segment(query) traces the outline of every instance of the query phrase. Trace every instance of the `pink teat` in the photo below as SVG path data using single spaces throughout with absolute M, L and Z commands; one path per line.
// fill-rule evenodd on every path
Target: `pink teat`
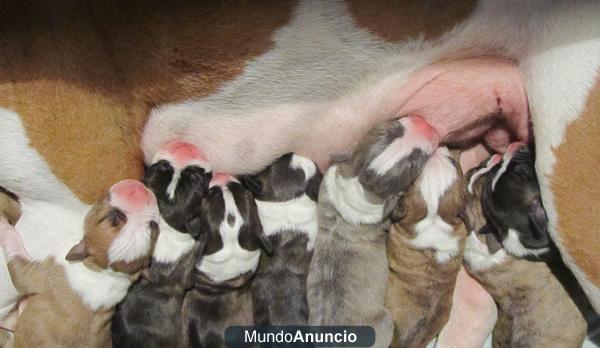
M 123 180 L 113 185 L 109 191 L 111 204 L 115 207 L 130 213 L 138 213 L 146 211 L 148 209 L 154 210 L 157 206 L 157 202 L 154 194 L 139 181 L 129 179 L 127 180 Z

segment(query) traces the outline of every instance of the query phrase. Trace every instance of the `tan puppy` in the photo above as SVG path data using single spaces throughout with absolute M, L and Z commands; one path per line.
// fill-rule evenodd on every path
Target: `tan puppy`
M 484 166 L 470 172 L 467 214 L 470 234 L 466 242 L 464 258 L 466 268 L 483 286 L 493 297 L 498 307 L 498 319 L 493 332 L 493 347 L 581 347 L 586 335 L 586 321 L 575 301 L 585 298 L 573 277 L 562 263 L 557 253 L 536 261 L 519 259 L 507 253 L 490 229 L 482 211 L 481 194 L 486 180 L 481 179 L 485 170 Z M 568 285 L 568 291 L 563 284 Z M 586 312 L 592 307 L 587 307 Z
M 35 262 L 30 260 L 23 246 L 21 237 L 5 218 L 0 217 L 0 244 L 8 261 L 8 266 L 13 283 L 21 295 L 30 295 L 22 312 L 17 319 L 13 340 L 8 346 L 23 347 L 110 347 L 110 321 L 116 304 L 122 300 L 131 284 L 148 264 L 158 233 L 158 210 L 155 196 L 138 181 L 126 180 L 113 185 L 107 197 L 93 206 L 86 216 L 83 239 L 66 254 L 67 262 L 53 258 L 48 258 L 41 262 Z
M 464 207 L 463 179 L 461 171 L 446 147 L 439 147 L 431 157 L 417 180 L 406 193 L 402 202 L 394 213 L 395 223 L 392 227 L 388 237 L 387 246 L 390 272 L 385 305 L 392 314 L 394 322 L 394 332 L 393 347 L 423 347 L 439 333 L 448 319 L 452 303 L 452 294 L 459 269 L 462 262 L 462 252 L 466 231 L 459 217 Z

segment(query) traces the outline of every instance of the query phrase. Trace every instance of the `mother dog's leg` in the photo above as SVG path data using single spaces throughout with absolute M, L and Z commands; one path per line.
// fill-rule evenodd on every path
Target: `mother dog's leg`
M 600 214 L 600 149 L 600 38 L 600 3 L 591 3 L 587 6 L 557 6 L 553 15 L 531 29 L 534 36 L 530 41 L 528 57 L 522 61 L 521 66 L 526 85 L 533 122 L 536 148 L 536 164 L 544 206 L 550 221 L 549 227 L 551 236 L 559 248 L 565 262 L 574 273 L 596 310 L 600 311 Z

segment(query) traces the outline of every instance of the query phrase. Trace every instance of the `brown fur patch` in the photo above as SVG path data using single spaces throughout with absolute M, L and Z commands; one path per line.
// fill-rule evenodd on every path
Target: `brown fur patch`
M 271 37 L 274 31 L 289 21 L 295 1 L 215 1 L 176 1 L 165 2 L 51 2 L 10 1 L 0 4 L 0 81 L 0 105 L 20 114 L 32 145 L 44 158 L 53 172 L 84 202 L 91 203 L 100 198 L 111 184 L 125 178 L 140 178 L 143 170 L 142 154 L 139 148 L 140 133 L 151 106 L 214 93 L 222 85 L 240 74 L 250 59 L 267 51 L 272 46 Z
M 360 0 L 346 0 L 351 14 L 359 26 L 367 29 L 385 41 L 400 42 L 416 38 L 423 33 L 425 40 L 434 39 L 445 33 L 464 20 L 474 11 L 477 0 L 460 1 L 428 0 L 423 1 L 407 0 L 397 0 L 393 1 L 387 0 L 366 1 Z
M 551 187 L 555 196 L 554 200 L 558 215 L 558 223 L 557 230 L 562 241 L 563 246 L 581 269 L 596 286 L 600 288 L 600 233 L 600 205 L 598 201 L 600 194 L 600 149 L 597 144 L 600 137 L 600 78 L 588 97 L 586 106 L 581 115 L 577 120 L 568 126 L 563 144 L 554 150 L 557 160 L 551 180 Z

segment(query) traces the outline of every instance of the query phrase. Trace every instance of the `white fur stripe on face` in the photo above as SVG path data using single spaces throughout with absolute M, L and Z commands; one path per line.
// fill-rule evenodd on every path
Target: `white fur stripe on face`
M 300 156 L 296 154 L 293 154 L 290 164 L 290 167 L 294 169 L 302 169 L 305 175 L 305 180 L 309 180 L 317 172 L 317 168 L 315 163 L 307 158 Z
M 148 255 L 151 247 L 151 231 L 149 225 L 150 221 L 142 217 L 132 217 L 131 214 L 127 214 L 127 222 L 119 232 L 117 237 L 112 242 L 108 252 L 109 262 L 112 263 L 120 261 L 131 262 Z
M 404 132 L 403 136 L 393 140 L 382 153 L 377 156 L 369 165 L 368 168 L 374 171 L 379 175 L 383 175 L 400 161 L 407 157 L 416 149 L 420 149 L 428 155 L 432 153 L 435 147 L 431 140 L 425 137 L 414 128 L 412 120 L 408 117 L 398 120 L 404 127 Z
M 473 186 L 476 181 L 483 175 L 489 172 L 494 166 L 500 162 L 501 158 L 501 156 L 497 154 L 494 154 L 487 162 L 485 167 L 482 168 L 475 172 L 471 177 L 468 186 L 468 192 L 473 195 Z
M 240 229 L 245 223 L 238 209 L 233 196 L 227 187 L 222 187 L 225 206 L 225 210 L 224 219 L 221 223 L 219 232 L 223 243 L 222 249 L 215 253 L 209 255 L 205 255 L 195 267 L 207 276 L 213 281 L 219 283 L 232 279 L 247 272 L 254 272 L 257 268 L 261 251 L 258 249 L 251 251 L 242 248 L 238 241 Z M 235 220 L 233 226 L 230 226 L 226 218 L 230 215 L 234 216 Z
M 436 258 L 439 263 L 447 262 L 459 252 L 458 237 L 454 236 L 454 231 L 453 227 L 442 219 L 438 214 L 439 201 L 458 178 L 457 169 L 452 162 L 449 151 L 446 147 L 440 147 L 435 152 L 428 160 L 421 174 L 419 186 L 420 193 L 427 206 L 427 214 L 425 218 L 418 222 L 415 226 L 416 237 L 411 240 L 410 244 L 421 249 L 432 249 L 436 251 Z
M 512 159 L 515 153 L 520 147 L 525 146 L 525 144 L 520 142 L 510 143 L 505 154 L 504 152 L 502 165 L 494 177 L 492 183 L 492 191 L 494 191 L 496 184 L 502 175 L 506 172 L 508 165 Z

